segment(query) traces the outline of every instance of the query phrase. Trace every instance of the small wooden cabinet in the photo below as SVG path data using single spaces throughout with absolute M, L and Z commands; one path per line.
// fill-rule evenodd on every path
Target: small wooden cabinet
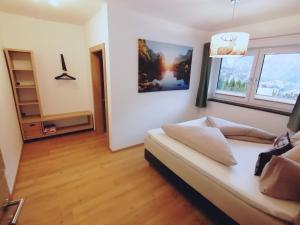
M 24 135 L 24 137 L 26 140 L 29 139 L 39 138 L 43 135 L 42 128 L 42 123 L 40 122 L 34 122 L 32 123 L 23 123 L 22 126 L 23 131 Z
M 24 140 L 29 140 L 67 133 L 84 130 L 91 129 L 94 127 L 92 113 L 89 111 L 84 111 L 44 116 L 42 111 L 38 86 L 36 75 L 35 65 L 32 51 L 11 49 L 4 49 L 4 52 L 13 92 L 19 121 L 22 134 Z M 56 126 L 56 132 L 49 134 L 45 132 L 45 128 L 50 125 Z

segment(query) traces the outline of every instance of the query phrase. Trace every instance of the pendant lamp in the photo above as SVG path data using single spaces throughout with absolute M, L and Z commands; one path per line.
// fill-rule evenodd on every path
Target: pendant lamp
M 212 36 L 211 40 L 210 53 L 210 57 L 218 58 L 231 57 L 240 57 L 245 55 L 247 51 L 249 40 L 249 34 L 244 32 L 228 32 L 224 33 L 219 33 Z M 240 0 L 231 0 L 231 2 L 234 6 L 233 7 L 232 20 L 234 19 L 234 15 L 236 6 L 236 4 L 240 2 Z

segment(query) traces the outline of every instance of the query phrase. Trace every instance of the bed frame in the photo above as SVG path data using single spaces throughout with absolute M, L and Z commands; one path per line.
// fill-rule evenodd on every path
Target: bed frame
M 257 224 L 280 225 L 291 225 L 293 224 L 281 220 L 267 214 L 253 207 L 237 197 L 233 194 L 222 187 L 209 178 L 190 167 L 182 160 L 181 160 L 162 148 L 148 136 L 145 137 L 145 149 L 144 156 L 147 161 L 155 168 L 172 184 L 198 208 L 202 211 L 206 212 L 212 219 L 215 219 L 217 224 L 223 224 L 230 225 L 235 224 L 250 225 Z M 299 225 L 299 218 L 293 225 Z

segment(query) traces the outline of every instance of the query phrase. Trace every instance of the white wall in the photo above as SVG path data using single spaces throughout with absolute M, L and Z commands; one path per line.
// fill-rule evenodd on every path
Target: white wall
M 110 79 L 110 56 L 109 41 L 108 18 L 108 8 L 107 4 L 103 4 L 102 8 L 100 9 L 98 13 L 93 16 L 84 26 L 86 36 L 87 48 L 87 49 L 98 45 L 103 43 L 105 44 L 106 70 L 106 77 L 107 87 L 108 97 L 107 95 L 108 103 L 108 113 L 110 116 L 111 101 L 110 94 L 111 90 Z M 92 80 L 90 76 L 90 98 L 93 99 Z M 90 59 L 89 50 L 88 52 L 87 50 L 87 56 L 90 61 Z M 91 69 L 89 65 L 89 74 L 91 74 Z M 94 103 L 92 99 L 92 104 L 92 108 L 94 107 Z M 109 116 L 109 124 L 111 123 L 111 119 Z M 110 140 L 111 142 L 112 135 L 109 135 Z M 110 129 L 109 132 L 110 134 Z
M 206 108 L 199 109 L 199 117 L 209 115 L 222 118 L 233 121 L 264 129 L 274 133 L 278 135 L 286 132 L 287 130 L 286 126 L 288 121 L 288 117 L 281 115 L 262 111 L 241 107 L 209 101 L 208 103 L 208 107 Z
M 20 131 L 18 122 L 16 109 L 14 103 L 13 95 L 11 87 L 10 82 L 9 76 L 6 68 L 5 59 L 2 52 L 0 55 L 0 117 L 0 147 L 4 160 L 6 168 L 6 176 L 10 191 L 11 193 L 12 191 L 17 172 L 23 142 Z M 2 42 L 2 34 L 0 30 L 0 49 L 4 48 L 3 47 Z
M 41 103 L 45 115 L 51 114 L 71 112 L 91 109 L 91 102 L 89 92 L 89 81 L 88 60 L 86 56 L 86 39 L 83 27 L 79 26 L 42 20 L 5 13 L 0 13 L 0 27 L 2 34 L 3 46 L 8 48 L 25 49 L 33 50 L 37 68 L 38 81 L 41 98 Z M 58 81 L 53 78 L 62 73 L 60 59 L 60 53 L 64 54 L 69 74 L 74 76 L 78 79 L 75 81 Z
M 287 17 L 264 22 L 222 30 L 215 33 L 226 31 L 241 31 L 250 33 L 250 38 L 255 40 L 250 40 L 249 47 L 255 47 L 291 45 L 300 45 L 300 34 L 296 35 L 287 35 L 290 34 L 300 33 L 300 14 L 295 16 Z M 207 109 L 199 109 L 199 116 L 212 115 L 238 122 L 240 122 L 254 126 L 271 131 L 277 134 L 283 133 L 287 131 L 287 127 L 288 117 L 286 116 L 250 109 L 213 102 L 209 102 Z
M 111 65 L 110 69 L 111 81 L 111 122 L 110 126 L 111 132 L 111 149 L 115 150 L 139 143 L 142 143 L 147 130 L 159 127 L 163 124 L 182 121 L 193 118 L 197 115 L 197 110 L 194 106 L 199 79 L 203 44 L 209 37 L 208 33 L 189 28 L 159 19 L 151 17 L 115 6 L 109 5 L 108 9 L 109 41 Z M 190 85 L 190 90 L 143 93 L 138 93 L 138 38 L 141 38 L 193 47 L 193 58 Z
M 107 43 L 108 41 L 108 17 L 107 4 L 103 4 L 102 8 L 101 8 L 97 14 L 96 14 L 85 24 L 84 28 L 86 33 L 87 43 L 88 46 L 91 47 L 95 46 L 101 43 Z

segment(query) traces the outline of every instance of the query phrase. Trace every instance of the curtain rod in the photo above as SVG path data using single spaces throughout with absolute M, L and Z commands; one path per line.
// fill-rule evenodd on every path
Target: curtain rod
M 275 38 L 282 37 L 291 36 L 300 35 L 300 33 L 292 33 L 288 34 L 277 35 L 271 36 L 262 37 L 254 38 L 250 38 L 250 40 L 258 40 L 262 39 Z

